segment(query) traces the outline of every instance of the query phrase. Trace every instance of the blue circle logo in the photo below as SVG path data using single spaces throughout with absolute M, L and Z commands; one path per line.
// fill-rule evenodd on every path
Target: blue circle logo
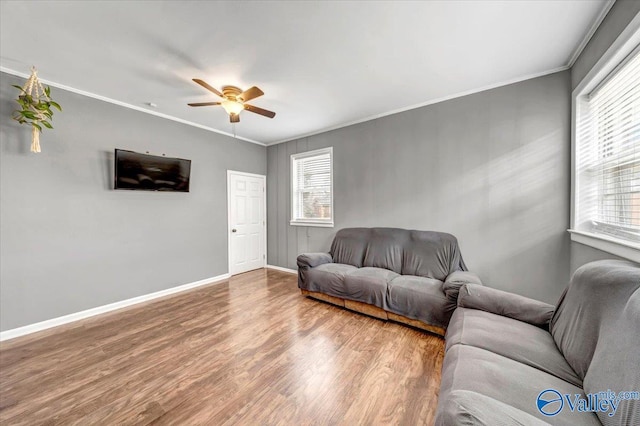
M 561 394 L 557 391 L 553 389 L 548 389 L 543 391 L 538 395 L 537 400 L 537 407 L 541 414 L 551 417 L 557 415 L 563 408 L 564 403 Z

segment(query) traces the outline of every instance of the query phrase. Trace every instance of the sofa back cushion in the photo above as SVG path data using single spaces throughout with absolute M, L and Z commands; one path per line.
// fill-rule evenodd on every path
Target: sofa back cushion
M 334 262 L 347 264 L 359 267 L 375 267 L 387 269 L 403 275 L 410 275 L 426 277 L 444 281 L 449 274 L 458 270 L 466 270 L 456 238 L 450 234 L 437 232 L 408 230 L 396 228 L 344 228 L 337 233 L 332 244 L 331 252 Z
M 640 268 L 631 262 L 608 260 L 603 260 L 584 265 L 575 272 L 567 288 L 561 297 L 550 324 L 550 331 L 558 348 L 579 377 L 584 380 L 588 373 L 592 379 L 591 383 L 610 383 L 609 389 L 623 385 L 623 381 L 616 382 L 613 377 L 607 378 L 608 374 L 615 369 L 620 377 L 629 377 L 635 375 L 635 385 L 620 391 L 639 389 L 638 373 L 640 342 L 638 336 L 637 319 L 640 314 L 640 309 L 637 302 L 640 285 Z M 604 391 L 608 389 L 588 388 L 589 381 L 585 380 L 584 385 L 585 393 Z M 633 332 L 622 333 L 629 326 Z M 596 352 L 598 354 L 595 365 L 593 362 Z M 616 345 L 611 344 L 612 339 L 618 341 Z
M 409 237 L 404 249 L 404 254 L 402 270 L 402 275 L 412 275 L 433 278 L 444 281 L 449 274 L 459 270 L 466 271 L 467 269 L 462 258 L 457 240 L 452 234 L 429 231 L 417 231 L 413 230 L 409 232 Z
M 602 281 L 608 295 L 603 294 L 603 300 L 606 299 L 608 307 L 604 313 L 600 326 L 595 349 L 583 383 L 585 393 L 596 393 L 611 390 L 616 393 L 623 391 L 640 391 L 640 267 L 628 263 L 619 262 L 609 270 L 601 272 L 599 276 L 591 277 Z M 603 425 L 640 425 L 640 399 L 620 400 L 615 415 L 611 416 L 603 412 L 596 413 Z
M 395 272 L 401 275 L 402 267 L 404 247 L 409 235 L 409 231 L 403 229 L 391 228 L 372 228 L 363 263 L 364 267 L 374 267 L 387 269 Z
M 622 310 L 617 321 L 612 323 L 612 327 L 602 330 L 601 335 L 583 383 L 585 393 L 594 393 L 611 390 L 617 393 L 624 391 L 635 391 L 640 392 L 640 290 L 636 290 Z M 640 425 L 640 400 L 635 396 L 627 400 L 621 400 L 615 414 L 611 416 L 602 412 L 597 413 L 601 422 L 606 426 Z M 640 274 L 636 273 L 635 280 L 640 281 Z
M 330 253 L 335 263 L 347 264 L 357 267 L 362 267 L 371 232 L 371 228 L 345 228 L 338 231 L 332 243 Z

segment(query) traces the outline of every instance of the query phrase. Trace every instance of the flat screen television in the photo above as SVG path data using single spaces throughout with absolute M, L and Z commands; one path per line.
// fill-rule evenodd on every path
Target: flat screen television
M 114 189 L 121 190 L 170 191 L 177 192 L 189 192 L 191 160 L 158 156 L 133 152 L 119 149 L 115 149 L 115 158 Z

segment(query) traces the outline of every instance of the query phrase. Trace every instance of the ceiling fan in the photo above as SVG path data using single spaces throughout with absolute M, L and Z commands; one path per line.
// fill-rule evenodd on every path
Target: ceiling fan
M 191 103 L 187 104 L 192 107 L 209 106 L 214 106 L 221 105 L 229 115 L 231 123 L 236 123 L 240 121 L 239 116 L 241 111 L 246 110 L 266 117 L 273 118 L 277 113 L 270 111 L 245 103 L 264 94 L 258 87 L 254 86 L 244 91 L 234 86 L 222 86 L 222 93 L 202 80 L 193 78 L 193 81 L 210 91 L 223 99 L 219 102 L 211 102 Z

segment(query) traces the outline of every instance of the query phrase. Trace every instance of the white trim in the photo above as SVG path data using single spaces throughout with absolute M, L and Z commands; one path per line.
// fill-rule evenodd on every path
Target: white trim
M 562 66 L 553 69 L 537 73 L 530 74 L 501 82 L 484 86 L 455 94 L 438 98 L 421 103 L 389 111 L 329 127 L 324 128 L 293 137 L 273 142 L 269 142 L 264 145 L 270 146 L 304 138 L 320 134 L 361 123 L 381 118 L 391 115 L 423 107 L 466 96 L 508 85 L 548 75 L 567 70 L 571 67 L 567 66 Z
M 334 225 L 335 212 L 334 203 L 334 185 L 333 150 L 333 146 L 319 149 L 291 154 L 290 157 L 290 168 L 289 172 L 290 180 L 290 188 L 289 195 L 291 203 L 290 214 L 290 225 L 297 226 L 328 227 L 333 227 Z M 294 207 L 293 198 L 294 186 L 293 167 L 294 161 L 318 155 L 323 155 L 329 153 L 330 161 L 331 198 L 331 216 L 330 220 L 312 219 L 293 219 L 294 215 Z
M 320 222 L 300 220 L 291 220 L 290 223 L 291 226 L 301 226 L 322 227 L 334 227 L 334 223 L 333 221 L 329 222 Z M 333 210 L 333 205 L 332 208 Z
M 214 283 L 218 283 L 228 279 L 231 276 L 228 273 L 224 274 L 171 288 L 140 296 L 89 309 L 59 317 L 1 332 L 0 333 L 0 341 L 4 341 L 51 328 L 88 318 L 148 301 Z
M 262 146 L 270 146 L 279 144 L 308 137 L 364 122 L 442 102 L 465 96 L 539 77 L 567 70 L 570 66 L 562 66 L 553 69 L 527 75 L 484 86 L 466 91 L 401 108 L 336 125 L 316 130 L 273 142 L 262 142 L 238 136 L 216 129 L 193 122 L 119 101 L 89 92 L 47 80 L 41 79 L 44 84 L 103 101 L 188 125 L 234 138 Z M 24 73 L 0 66 L 0 71 L 9 74 L 25 78 L 28 78 L 28 74 Z
M 640 263 L 640 246 L 631 243 L 623 242 L 620 240 L 601 235 L 570 229 L 568 231 L 571 235 L 571 240 L 600 250 L 627 259 Z
M 297 276 L 298 272 L 297 270 L 282 267 L 273 265 L 266 265 L 266 268 L 275 270 L 280 271 L 285 273 L 296 274 Z
M 575 160 L 576 150 L 576 125 L 577 103 L 578 98 L 584 95 L 599 85 L 637 46 L 640 42 L 640 14 L 637 14 L 580 82 L 572 92 L 571 97 L 571 194 L 570 217 L 570 231 L 572 240 L 618 256 L 640 262 L 640 248 L 631 243 L 611 237 L 602 236 L 576 229 L 576 204 L 577 200 L 576 185 L 577 176 Z
M 262 247 L 263 261 L 261 266 L 262 268 L 266 267 L 267 251 L 267 214 L 266 212 L 267 208 L 266 204 L 267 196 L 267 184 L 266 186 L 267 179 L 265 175 L 237 171 L 231 170 L 227 170 L 227 217 L 228 239 L 228 266 L 229 274 L 232 275 L 242 272 L 234 272 L 232 266 L 231 243 L 231 227 L 230 223 L 231 215 L 231 199 L 230 180 L 231 174 L 261 179 L 263 187 L 263 198 L 262 202 L 263 212 L 263 236 Z
M 90 92 L 68 86 L 48 80 L 40 79 L 42 83 L 47 85 L 84 96 L 113 104 L 173 121 L 219 134 L 243 141 L 253 143 L 262 146 L 267 146 L 264 143 L 240 136 L 234 136 L 233 134 L 173 116 L 130 104 L 100 95 Z M 0 71 L 5 73 L 24 78 L 28 78 L 30 74 L 20 72 L 0 65 Z
M 568 62 L 568 68 L 572 67 L 599 27 L 607 15 L 614 4 L 616 0 L 608 0 L 604 7 L 594 21 L 583 39 L 573 52 Z
M 637 14 L 611 45 L 607 50 L 575 88 L 571 94 L 574 99 L 581 94 L 593 88 L 603 79 L 632 51 L 640 41 L 640 14 Z

